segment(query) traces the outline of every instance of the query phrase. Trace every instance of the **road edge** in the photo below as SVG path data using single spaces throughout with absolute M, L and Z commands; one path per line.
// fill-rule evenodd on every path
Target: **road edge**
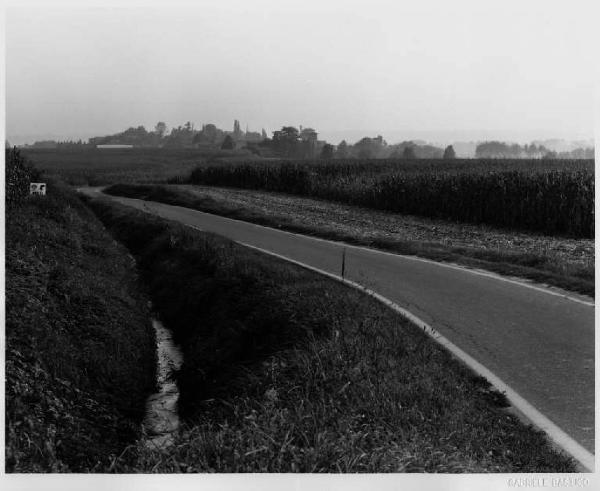
M 452 353 L 458 359 L 479 375 L 487 379 L 494 388 L 503 393 L 514 407 L 529 422 L 547 434 L 549 438 L 556 446 L 576 460 L 585 472 L 593 473 L 595 468 L 595 456 L 578 443 L 492 372 L 449 340 L 432 328 L 429 324 L 389 299 L 353 281 L 273 252 L 243 242 L 233 241 L 243 246 L 286 261 L 320 274 L 359 290 L 377 300 L 393 310 L 423 330 L 429 337 Z M 193 228 L 202 231 L 199 227 L 188 225 Z

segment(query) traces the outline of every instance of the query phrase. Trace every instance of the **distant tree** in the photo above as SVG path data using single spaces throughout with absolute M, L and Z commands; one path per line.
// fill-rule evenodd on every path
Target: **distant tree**
M 295 141 L 298 139 L 299 135 L 299 131 L 295 127 L 289 126 L 283 126 L 280 132 L 282 137 L 282 138 L 291 141 Z
M 236 119 L 235 121 L 234 119 L 233 138 L 236 140 L 240 140 L 242 136 L 242 132 L 241 130 L 239 121 Z
M 521 149 L 519 145 L 514 144 L 510 145 L 506 143 L 498 141 L 486 141 L 477 145 L 475 155 L 476 158 L 519 158 Z
M 310 128 L 303 128 L 300 132 L 299 136 L 302 140 L 306 141 L 310 141 L 312 140 L 316 141 L 318 136 L 317 132 L 314 129 Z
M 354 144 L 351 152 L 362 159 L 382 158 L 387 152 L 387 143 L 380 134 L 376 138 L 365 137 Z
M 192 144 L 199 144 L 204 142 L 204 135 L 202 131 L 200 131 L 195 133 L 193 138 L 192 140 Z
M 574 159 L 594 159 L 594 148 L 590 147 L 591 148 L 576 148 L 567 153 L 567 158 Z
M 274 148 L 279 154 L 289 158 L 289 157 L 293 157 L 298 153 L 299 141 L 299 132 L 297 128 L 290 126 L 284 126 L 278 131 L 273 132 L 273 142 Z
M 299 135 L 300 140 L 296 146 L 295 157 L 298 158 L 313 158 L 317 157 L 317 147 L 318 133 L 314 129 L 310 128 L 301 128 Z
M 448 145 L 450 146 L 447 146 L 445 150 L 444 149 L 443 159 L 454 159 L 456 158 L 456 154 L 452 145 Z
M 358 152 L 357 156 L 358 156 L 359 159 L 370 159 L 374 158 L 374 156 L 371 149 L 367 147 L 363 147 L 361 148 L 357 148 Z
M 354 144 L 353 147 L 355 152 L 360 159 L 370 159 L 375 157 L 375 146 L 372 139 L 368 137 L 364 137 Z
M 424 144 L 426 145 L 418 145 L 414 146 L 415 152 L 415 158 L 424 159 L 424 158 L 431 159 L 439 159 L 443 157 L 444 151 L 440 148 L 430 145 Z
M 320 158 L 325 160 L 329 160 L 333 158 L 334 153 L 334 149 L 333 145 L 327 143 L 322 147 L 320 155 Z
M 264 128 L 263 127 L 261 134 L 262 139 L 264 140 L 268 139 L 267 133 L 266 132 Z
M 412 146 L 406 146 L 403 151 L 403 158 L 406 159 L 415 159 L 416 157 L 414 146 L 410 145 Z
M 231 135 L 226 135 L 226 136 L 221 146 L 221 149 L 226 150 L 230 150 L 234 149 L 235 145 L 234 141 Z
M 347 142 L 343 139 L 338 145 L 335 153 L 335 157 L 338 158 L 347 158 L 349 155 L 349 150 Z
M 156 124 L 155 129 L 155 133 L 161 138 L 165 135 L 167 130 L 167 126 L 165 122 L 160 121 Z
M 216 125 L 210 123 L 205 125 L 202 131 L 204 137 L 207 142 L 211 143 L 215 143 L 218 135 L 218 133 Z
M 242 140 L 244 140 L 247 142 L 252 142 L 256 143 L 260 142 L 264 139 L 259 132 L 249 131 L 248 130 L 243 134 L 242 135 Z
M 182 148 L 189 147 L 196 143 L 195 138 L 197 134 L 192 123 L 188 121 L 182 126 L 178 126 L 172 129 L 169 135 L 165 140 L 164 145 L 168 147 Z
M 514 159 L 523 158 L 542 158 L 551 151 L 542 145 L 530 144 L 526 144 L 522 146 L 518 144 L 509 144 L 504 142 L 494 141 L 490 141 L 488 142 L 484 142 L 477 145 L 475 155 L 476 158 L 510 158 Z

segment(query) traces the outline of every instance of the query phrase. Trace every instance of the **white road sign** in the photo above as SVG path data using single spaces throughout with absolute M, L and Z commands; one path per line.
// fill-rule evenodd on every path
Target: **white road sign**
M 30 183 L 30 195 L 46 195 L 46 183 Z

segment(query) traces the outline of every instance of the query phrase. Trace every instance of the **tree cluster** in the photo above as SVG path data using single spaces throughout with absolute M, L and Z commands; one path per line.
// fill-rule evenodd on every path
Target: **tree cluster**
M 515 159 L 522 158 L 541 158 L 549 152 L 546 148 L 540 145 L 531 144 L 531 145 L 526 144 L 522 146 L 518 144 L 513 144 L 497 141 L 491 141 L 478 144 L 475 151 L 475 158 L 511 158 Z
M 406 141 L 397 144 L 389 145 L 380 135 L 374 138 L 365 137 L 354 144 L 350 146 L 344 139 L 338 146 L 334 153 L 334 158 L 342 159 L 349 158 L 372 159 L 386 158 L 399 159 L 427 159 L 442 158 L 444 153 L 443 149 L 422 142 Z M 449 153 L 446 158 L 452 158 Z
M 138 147 L 156 147 L 189 148 L 197 146 L 222 146 L 234 148 L 239 144 L 251 142 L 261 142 L 266 134 L 263 128 L 263 134 L 256 132 L 242 131 L 238 120 L 234 120 L 233 131 L 222 130 L 213 124 L 206 124 L 198 131 L 190 121 L 173 128 L 169 131 L 165 122 L 158 122 L 153 131 L 149 131 L 143 126 L 131 127 L 124 131 L 116 134 L 100 137 L 89 138 L 89 145 L 93 147 L 97 145 L 132 145 Z
M 568 151 L 557 152 L 555 151 L 549 151 L 545 154 L 543 158 L 546 159 L 595 159 L 595 149 L 592 147 L 588 147 L 584 148 L 578 148 Z
M 318 140 L 318 133 L 312 128 L 302 128 L 298 129 L 292 126 L 284 126 L 280 130 L 273 132 L 273 138 L 269 140 L 264 140 L 261 146 L 269 148 L 276 156 L 287 158 L 302 159 L 310 159 L 322 156 L 323 150 L 326 143 Z M 333 148 L 327 148 L 325 154 L 333 154 Z
M 510 144 L 503 142 L 493 141 L 478 144 L 475 153 L 475 158 L 523 158 L 536 159 L 540 158 L 549 159 L 594 159 L 594 147 L 582 148 L 578 148 L 568 151 L 558 152 L 552 151 L 542 145 L 530 144 L 521 145 L 517 144 Z

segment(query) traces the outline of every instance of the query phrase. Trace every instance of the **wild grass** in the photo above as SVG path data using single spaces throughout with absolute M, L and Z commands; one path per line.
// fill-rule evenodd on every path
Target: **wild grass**
M 116 244 L 97 219 L 68 188 L 49 181 L 46 196 L 25 196 L 6 213 L 6 472 L 99 472 L 108 470 L 113 459 L 139 437 L 146 397 L 154 390 L 155 355 L 154 338 L 145 297 L 139 293 L 135 267 L 125 248 Z
M 109 194 L 160 202 L 189 208 L 271 227 L 348 243 L 381 249 L 401 254 L 415 255 L 439 261 L 451 262 L 495 272 L 509 276 L 517 276 L 552 285 L 591 296 L 595 296 L 594 273 L 593 266 L 575 265 L 561 261 L 535 250 L 524 252 L 515 251 L 507 248 L 494 250 L 471 247 L 445 246 L 444 244 L 392 239 L 384 234 L 374 238 L 366 238 L 359 234 L 342 233 L 329 226 L 325 227 L 306 220 L 299 216 L 282 216 L 269 211 L 249 209 L 188 192 L 176 186 L 146 185 L 113 185 L 104 191 Z
M 180 410 L 186 425 L 173 446 L 163 451 L 132 448 L 130 453 L 138 455 L 135 464 L 116 461 L 116 471 L 191 472 L 573 472 L 573 462 L 551 449 L 542 433 L 524 425 L 504 409 L 505 399 L 454 359 L 416 327 L 369 297 L 311 272 L 241 247 L 223 238 L 200 232 L 108 201 L 95 200 L 90 203 L 102 221 L 134 254 L 164 324 L 172 329 L 184 352 L 184 364 L 176 380 L 181 391 Z
M 191 174 L 189 183 L 275 191 L 325 199 L 382 210 L 471 223 L 483 223 L 501 227 L 542 232 L 548 234 L 590 238 L 594 236 L 594 182 L 593 161 L 485 160 L 448 161 L 432 160 L 402 161 L 336 161 L 249 163 L 197 167 Z

